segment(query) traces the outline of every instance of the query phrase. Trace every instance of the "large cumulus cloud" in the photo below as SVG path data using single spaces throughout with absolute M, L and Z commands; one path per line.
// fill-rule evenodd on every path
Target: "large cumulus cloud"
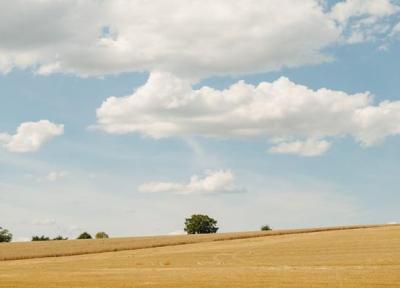
M 94 0 L 82 1 L 14 0 L 0 3 L 0 71 L 7 72 L 14 68 L 28 68 L 42 74 L 61 72 L 77 74 L 83 76 L 125 72 L 163 70 L 181 76 L 199 77 L 220 74 L 239 74 L 278 69 L 284 66 L 290 67 L 327 61 L 333 58 L 324 50 L 336 43 L 346 43 L 347 38 L 365 41 L 372 39 L 377 30 L 388 18 L 398 12 L 398 8 L 391 0 L 375 0 L 371 1 L 347 0 L 329 8 L 324 0 L 268 0 L 262 1 L 240 0 L 191 0 L 152 1 L 130 0 L 98 1 Z
M 112 134 L 138 133 L 158 139 L 163 137 L 197 135 L 205 137 L 234 138 L 265 138 L 279 145 L 269 151 L 276 153 L 287 151 L 306 156 L 316 156 L 326 151 L 330 146 L 326 139 L 344 136 L 351 136 L 362 145 L 369 146 L 378 143 L 387 137 L 400 134 L 400 101 L 385 101 L 374 106 L 371 93 L 367 92 L 350 95 L 344 92 L 322 88 L 316 91 L 295 83 L 283 77 L 273 82 L 262 82 L 255 86 L 241 81 L 224 90 L 219 90 L 208 87 L 193 89 L 189 80 L 182 79 L 167 73 L 153 72 L 147 82 L 132 94 L 124 97 L 110 97 L 97 109 L 98 128 Z

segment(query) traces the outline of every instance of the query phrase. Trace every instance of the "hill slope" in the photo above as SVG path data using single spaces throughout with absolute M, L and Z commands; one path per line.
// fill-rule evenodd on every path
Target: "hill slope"
M 0 287 L 149 287 L 375 287 L 379 286 L 390 287 L 400 287 L 400 226 L 384 226 L 364 229 L 339 230 L 311 233 L 293 234 L 199 243 L 184 245 L 66 257 L 33 259 L 12 261 L 0 261 Z
M 378 227 L 386 225 L 362 225 L 360 226 L 351 226 L 329 227 L 299 229 L 283 230 L 242 232 L 195 235 L 159 236 L 137 237 L 116 238 L 96 240 L 79 240 L 57 241 L 49 241 L 10 243 L 0 243 L 0 260 L 13 260 L 28 259 L 50 257 L 56 257 L 78 255 L 111 252 L 149 248 L 171 246 L 216 241 L 221 241 L 239 239 L 244 239 L 258 237 L 317 232 L 321 231 L 342 230 Z

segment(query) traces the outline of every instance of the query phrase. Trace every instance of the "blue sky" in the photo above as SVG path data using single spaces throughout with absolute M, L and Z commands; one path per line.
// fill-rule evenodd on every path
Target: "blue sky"
M 103 7 L 96 1 L 84 7 L 66 2 L 61 5 L 33 1 L 26 5 L 25 14 L 33 16 L 18 23 L 10 20 L 9 29 L 22 36 L 27 32 L 17 30 L 27 24 L 33 37 L 6 37 L 10 31 L 0 31 L 0 52 L 5 60 L 0 78 L 0 136 L 4 135 L 0 154 L 0 225 L 10 229 L 18 241 L 37 234 L 74 236 L 83 231 L 95 232 L 103 230 L 114 236 L 167 234 L 182 232 L 184 218 L 193 213 L 206 213 L 218 220 L 221 231 L 254 230 L 265 224 L 277 228 L 388 222 L 399 221 L 398 209 L 400 181 L 396 174 L 399 161 L 400 110 L 397 106 L 400 77 L 398 72 L 400 47 L 399 8 L 397 1 L 339 1 L 344 7 L 324 9 L 320 1 L 306 1 L 300 8 L 315 16 L 316 26 L 308 24 L 307 16 L 293 14 L 295 26 L 305 28 L 299 32 L 287 35 L 286 24 L 264 23 L 252 14 L 255 10 L 268 17 L 271 10 L 300 5 L 288 0 L 278 3 L 265 1 L 259 8 L 240 0 L 237 5 L 247 5 L 248 9 L 233 20 L 223 13 L 204 20 L 201 6 L 193 8 L 180 1 L 174 1 L 173 8 L 198 17 L 198 21 L 183 19 L 189 30 L 170 37 L 182 47 L 181 53 L 170 53 L 170 38 L 164 36 L 175 31 L 142 26 L 140 22 L 118 21 L 114 17 L 123 10 L 132 11 L 129 2 L 119 1 L 120 7 Z M 355 105 L 354 111 L 375 109 L 378 116 L 368 114 L 361 124 L 340 124 L 339 116 L 347 117 L 347 109 L 331 116 L 323 103 L 328 96 L 335 99 L 329 105 L 343 106 L 359 92 L 364 98 L 368 90 L 371 101 Z M 302 97 L 308 102 L 293 119 L 289 111 L 270 122 L 252 117 L 257 113 L 269 119 L 271 106 L 284 111 Z M 63 15 L 66 20 L 75 9 L 79 9 L 79 17 L 94 12 L 94 21 L 82 21 L 69 27 L 69 21 L 58 23 L 54 15 Z M 79 47 L 96 39 L 106 46 L 108 55 L 99 47 L 87 52 L 76 52 L 67 40 Z M 161 26 L 175 21 L 175 11 L 170 11 L 160 20 L 156 11 L 148 16 Z M 219 92 L 241 81 L 246 82 L 236 90 L 225 90 L 225 97 L 243 99 L 226 103 Z M 42 35 L 39 31 L 41 16 L 54 22 L 54 26 Z M 214 38 L 213 31 L 203 28 L 214 21 L 220 35 L 230 35 L 229 40 Z M 18 135 L 16 129 L 24 123 L 39 123 L 40 119 L 49 121 L 40 126 L 32 125 Z M 219 24 L 221 19 L 243 28 L 235 33 Z M 266 97 L 251 109 L 241 102 Z M 250 88 L 264 82 L 273 87 L 263 91 Z M 158 39 L 159 46 L 147 45 L 148 35 Z M 224 9 L 235 11 L 230 1 L 220 1 Z M 101 27 L 100 34 L 93 38 L 91 26 Z M 332 94 L 317 94 L 320 88 L 332 89 Z M 376 108 L 383 100 L 390 103 L 388 108 Z M 143 41 L 138 43 L 129 38 L 132 32 Z M 215 101 L 223 101 L 215 107 L 206 105 Z M 24 6 L 16 0 L 15 11 Z M 103 15 L 110 8 L 116 15 Z M 80 33 L 74 30 L 78 24 L 83 25 Z M 233 47 L 231 54 L 220 47 Z M 285 76 L 290 82 L 275 82 Z M 271 104 L 268 97 L 275 97 L 277 102 Z M 214 90 L 198 90 L 207 85 Z M 279 100 L 288 95 L 289 103 Z M 327 21 L 326 30 L 318 28 Z M 247 40 L 250 46 L 239 47 Z

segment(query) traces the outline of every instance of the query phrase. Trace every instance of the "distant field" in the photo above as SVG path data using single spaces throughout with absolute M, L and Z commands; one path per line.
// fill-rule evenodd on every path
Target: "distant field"
M 20 243 L 0 245 L 0 254 L 3 258 L 12 257 L 38 257 L 45 254 L 41 249 L 48 249 L 47 254 L 60 253 L 62 249 L 70 249 L 65 254 L 77 253 L 78 249 L 86 253 L 93 253 L 95 245 L 98 250 L 108 248 L 127 250 L 129 241 L 133 250 L 66 257 L 0 261 L 0 287 L 15 288 L 52 287 L 172 287 L 328 287 L 400 287 L 400 226 L 381 226 L 361 229 L 328 230 L 323 232 L 307 233 L 313 230 L 277 232 L 273 235 L 264 235 L 256 232 L 193 236 L 179 236 L 111 239 L 107 241 L 91 240 L 42 243 Z M 152 246 L 166 246 L 146 249 L 138 249 Z M 245 239 L 227 240 L 235 237 Z M 189 245 L 177 245 L 184 242 Z

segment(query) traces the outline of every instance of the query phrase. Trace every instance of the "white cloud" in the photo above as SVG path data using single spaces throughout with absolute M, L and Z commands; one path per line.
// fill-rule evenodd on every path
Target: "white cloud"
M 356 124 L 357 124 L 358 128 L 354 133 L 355 137 L 361 141 L 363 145 L 369 146 L 384 140 L 385 137 L 393 135 L 400 135 L 400 101 L 383 101 L 377 106 L 369 106 L 355 111 L 353 119 Z
M 312 157 L 314 156 L 318 156 L 325 153 L 330 147 L 330 143 L 326 141 L 322 140 L 323 141 L 308 139 L 310 140 L 304 141 L 284 142 L 270 148 L 269 151 L 270 153 L 285 154 L 294 154 L 302 156 Z
M 42 177 L 36 177 L 36 181 L 40 183 L 45 182 L 55 182 L 60 180 L 67 176 L 69 173 L 66 171 L 51 171 L 46 175 Z M 31 177 L 34 175 L 30 175 Z
M 131 95 L 124 97 L 109 97 L 97 111 L 98 127 L 109 133 L 117 134 L 138 133 L 158 139 L 164 137 L 194 135 L 225 138 L 264 138 L 270 140 L 279 139 L 283 142 L 291 142 L 299 140 L 309 144 L 297 145 L 300 155 L 311 146 L 323 153 L 329 146 L 322 139 L 350 135 L 362 144 L 367 146 L 381 142 L 385 137 L 400 134 L 400 101 L 385 101 L 376 106 L 372 105 L 372 97 L 368 92 L 349 95 L 344 92 L 326 89 L 312 90 L 304 86 L 296 84 L 284 77 L 272 82 L 262 82 L 256 86 L 241 81 L 222 91 L 207 87 L 202 87 L 196 90 L 192 89 L 190 81 L 178 78 L 170 74 L 156 72 L 151 74 L 146 84 L 139 88 Z M 318 139 L 322 141 L 315 142 L 305 139 Z
M 393 28 L 390 34 L 392 35 L 390 36 L 394 36 L 400 33 L 400 22 L 396 24 Z
M 12 137 L 8 134 L 2 133 L 0 133 L 0 143 L 6 143 L 10 141 L 11 141 Z
M 41 120 L 37 122 L 26 122 L 21 124 L 18 128 L 16 134 L 12 135 L 7 134 L 3 133 L 0 134 L 0 143 L 8 150 L 12 152 L 20 153 L 33 152 L 38 150 L 43 145 L 54 137 L 62 135 L 64 132 L 64 126 L 62 125 L 55 124 L 47 120 Z
M 390 35 L 393 24 L 389 17 L 400 12 L 400 6 L 389 0 L 348 0 L 340 2 L 333 6 L 331 13 L 332 18 L 335 19 L 342 28 L 342 34 L 348 43 L 356 43 L 375 40 L 379 36 L 385 38 Z
M 354 34 L 348 29 L 363 33 L 364 28 L 371 32 L 372 25 L 349 23 L 348 19 L 367 15 L 368 20 L 377 18 L 385 19 L 397 10 L 389 0 L 350 0 L 338 4 L 330 11 L 325 9 L 325 0 L 265 0 L 261 1 L 241 0 L 199 0 L 143 1 L 139 0 L 89 1 L 31 1 L 15 0 L 0 3 L 0 71 L 7 72 L 14 68 L 31 68 L 41 74 L 62 72 L 83 75 L 100 75 L 130 71 L 145 71 L 164 70 L 178 75 L 207 76 L 216 74 L 249 73 L 322 62 L 333 58 L 323 50 L 340 42 L 345 34 Z
M 51 182 L 53 182 L 61 179 L 68 175 L 69 174 L 65 171 L 52 171 L 54 172 L 50 172 L 46 177 L 46 181 L 47 180 Z
M 332 16 L 337 20 L 341 22 L 345 22 L 349 21 L 349 19 L 357 17 L 378 18 L 393 15 L 399 11 L 399 6 L 395 4 L 390 0 L 367 0 L 369 1 L 361 0 L 349 0 L 338 2 L 332 9 Z
M 56 221 L 54 219 L 46 218 L 44 219 L 34 219 L 32 222 L 33 225 L 42 226 L 51 226 L 56 224 Z
M 235 185 L 235 177 L 233 173 L 229 170 L 220 170 L 216 171 L 207 171 L 204 176 L 193 175 L 188 183 L 162 182 L 150 182 L 142 184 L 138 187 L 138 191 L 144 193 L 172 193 L 189 195 L 190 194 L 205 194 L 228 193 L 233 193 L 244 192 L 244 189 L 240 188 Z

